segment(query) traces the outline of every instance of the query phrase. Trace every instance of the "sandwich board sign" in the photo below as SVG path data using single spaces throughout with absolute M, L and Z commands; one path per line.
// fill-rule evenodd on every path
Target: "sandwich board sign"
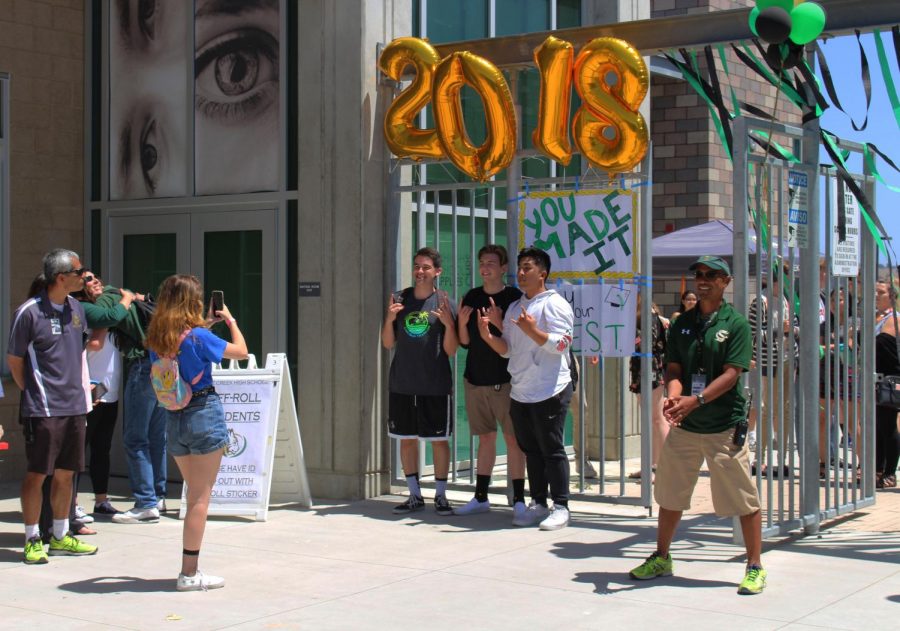
M 298 503 L 308 509 L 312 505 L 289 369 L 284 353 L 268 354 L 265 368 L 257 369 L 253 355 L 247 368 L 213 368 L 213 382 L 223 404 L 228 430 L 228 441 L 210 500 L 209 515 L 250 516 L 265 522 L 270 503 Z M 187 484 L 183 488 L 179 519 L 185 518 L 187 502 Z

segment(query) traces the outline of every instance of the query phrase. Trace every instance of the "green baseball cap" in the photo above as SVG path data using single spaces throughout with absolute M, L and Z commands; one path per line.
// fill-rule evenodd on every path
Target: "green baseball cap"
M 700 265 L 705 265 L 711 269 L 720 271 L 725 273 L 726 275 L 731 276 L 730 268 L 728 264 L 725 260 L 717 256 L 705 255 L 698 258 L 694 263 L 690 265 L 689 270 L 695 270 Z

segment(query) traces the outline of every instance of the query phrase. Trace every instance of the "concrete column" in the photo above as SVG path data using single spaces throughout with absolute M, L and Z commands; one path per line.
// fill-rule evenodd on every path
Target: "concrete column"
M 385 251 L 390 173 L 381 128 L 387 98 L 379 99 L 379 93 L 376 45 L 411 33 L 411 3 L 403 0 L 322 2 L 301 0 L 299 11 L 299 249 L 298 279 L 321 281 L 321 298 L 304 298 L 298 301 L 299 415 L 313 496 L 346 499 L 368 497 L 387 491 L 389 483 L 389 452 L 381 411 L 385 387 L 387 354 L 383 353 L 378 339 L 388 289 L 384 272 L 393 253 Z

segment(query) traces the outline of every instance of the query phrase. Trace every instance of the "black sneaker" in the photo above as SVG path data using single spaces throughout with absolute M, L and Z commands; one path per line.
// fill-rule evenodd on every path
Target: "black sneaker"
M 424 500 L 421 496 L 415 496 L 411 495 L 406 501 L 394 507 L 392 512 L 395 514 L 406 514 L 417 511 L 423 510 L 425 505 Z
M 435 497 L 434 501 L 436 513 L 439 515 L 453 515 L 453 510 L 450 504 L 445 495 L 439 495 Z

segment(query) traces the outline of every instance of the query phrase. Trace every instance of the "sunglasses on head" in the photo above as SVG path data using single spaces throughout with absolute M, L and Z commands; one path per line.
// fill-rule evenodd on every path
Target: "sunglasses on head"
M 85 272 L 87 268 L 81 268 L 75 269 L 71 269 L 61 273 L 64 274 L 74 274 L 78 276 L 82 276 Z
M 700 270 L 696 270 L 694 273 L 695 279 L 713 280 L 716 278 L 724 275 L 723 273 L 717 270 L 708 270 L 704 271 Z

